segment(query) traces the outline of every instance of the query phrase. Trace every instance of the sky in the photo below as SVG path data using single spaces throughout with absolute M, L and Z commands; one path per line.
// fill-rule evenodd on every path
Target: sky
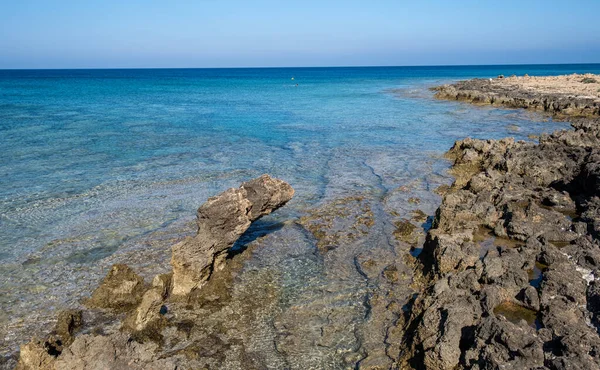
M 349 66 L 519 64 L 554 63 L 600 63 L 600 0 L 543 1 L 539 0 L 502 1 L 446 0 L 417 1 L 389 0 L 338 1 L 288 0 L 169 0 L 0 0 L 0 69 L 25 68 L 141 68 L 236 67 Z

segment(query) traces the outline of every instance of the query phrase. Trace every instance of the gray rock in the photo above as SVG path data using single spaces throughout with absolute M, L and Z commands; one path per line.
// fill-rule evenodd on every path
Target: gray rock
M 521 301 L 526 307 L 536 311 L 540 310 L 540 301 L 539 296 L 537 290 L 532 286 L 528 286 L 521 291 L 518 297 Z
M 595 280 L 600 262 L 600 246 L 597 238 L 600 231 L 600 120 L 596 118 L 573 121 L 574 131 L 562 131 L 540 137 L 539 143 L 466 139 L 458 141 L 446 155 L 455 162 L 451 171 L 456 180 L 444 197 L 419 259 L 419 270 L 424 276 L 423 287 L 404 320 L 399 320 L 403 334 L 399 347 L 401 368 L 450 369 L 596 368 L 600 368 L 599 295 Z M 598 116 L 599 104 L 589 99 L 502 89 L 502 85 L 484 80 L 471 80 L 435 89 L 438 97 L 472 102 L 543 110 L 557 116 L 572 115 Z M 537 269 L 543 276 L 532 276 Z M 530 280 L 540 285 L 536 290 Z

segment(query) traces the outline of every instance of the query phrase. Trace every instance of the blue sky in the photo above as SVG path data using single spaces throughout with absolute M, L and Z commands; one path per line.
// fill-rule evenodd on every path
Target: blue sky
M 399 0 L 329 1 L 206 0 L 186 1 L 122 0 L 86 1 L 0 0 L 0 68 L 89 68 L 318 66 L 387 65 L 510 64 L 535 63 L 600 63 L 600 0 L 543 1 L 539 0 L 503 1 L 405 1 Z

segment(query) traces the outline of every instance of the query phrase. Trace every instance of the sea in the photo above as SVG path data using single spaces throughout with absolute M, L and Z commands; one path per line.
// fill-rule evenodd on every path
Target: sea
M 468 137 L 486 139 L 512 138 L 534 142 L 540 133 L 569 128 L 569 124 L 529 111 L 473 106 L 458 102 L 434 100 L 430 87 L 463 79 L 530 74 L 539 76 L 575 73 L 600 73 L 600 64 L 564 65 L 314 68 L 39 70 L 0 70 L 0 355 L 9 356 L 33 335 L 48 332 L 58 309 L 79 306 L 114 263 L 127 263 L 147 277 L 169 269 L 170 245 L 194 231 L 195 210 L 210 196 L 265 173 L 289 182 L 297 191 L 291 203 L 264 219 L 251 231 L 260 236 L 288 227 L 312 209 L 350 194 L 368 194 L 403 217 L 413 206 L 387 195 L 405 188 L 426 214 L 432 216 L 442 200 L 434 188 L 453 181 L 447 172 L 450 163 L 442 156 L 456 140 Z M 261 268 L 280 268 L 264 260 Z

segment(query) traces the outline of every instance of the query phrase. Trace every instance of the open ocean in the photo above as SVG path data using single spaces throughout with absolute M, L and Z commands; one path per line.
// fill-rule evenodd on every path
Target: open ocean
M 553 75 L 569 73 L 600 73 L 600 64 L 586 65 L 330 68 L 79 70 L 0 70 L 0 339 L 1 355 L 16 350 L 20 342 L 35 333 L 49 330 L 45 325 L 58 309 L 73 306 L 92 291 L 112 263 L 126 262 L 148 276 L 168 268 L 169 246 L 180 237 L 192 232 L 195 210 L 206 198 L 264 173 L 286 180 L 296 189 L 296 196 L 288 205 L 262 221 L 253 231 L 259 233 L 279 228 L 321 203 L 347 195 L 373 193 L 402 215 L 409 209 L 386 195 L 403 186 L 411 186 L 412 195 L 421 198 L 420 208 L 431 216 L 441 200 L 431 190 L 452 180 L 446 173 L 449 163 L 441 156 L 458 139 L 468 137 L 497 139 L 508 136 L 527 141 L 529 135 L 569 127 L 567 122 L 555 122 L 532 112 L 484 107 L 434 100 L 428 87 L 466 78 L 518 75 Z

